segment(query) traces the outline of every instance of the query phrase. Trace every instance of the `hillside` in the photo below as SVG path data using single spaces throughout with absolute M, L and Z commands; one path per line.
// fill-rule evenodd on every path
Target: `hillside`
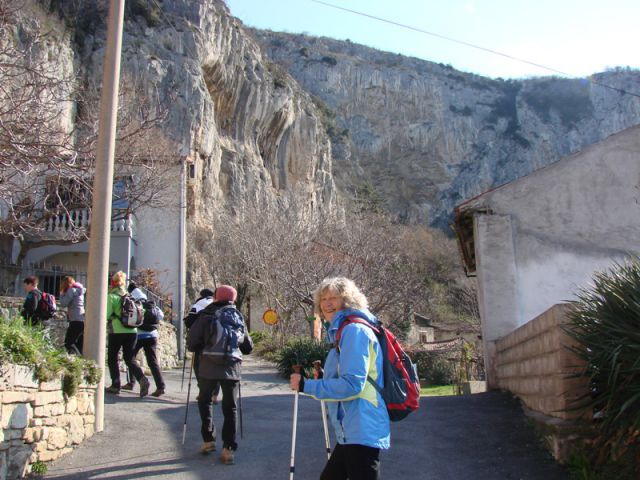
M 371 187 L 385 199 L 389 208 L 407 221 L 446 227 L 455 205 L 482 192 L 520 177 L 624 129 L 640 123 L 640 99 L 583 79 L 539 78 L 515 81 L 487 78 L 457 71 L 449 66 L 379 51 L 347 41 L 257 30 L 251 30 L 267 57 L 290 73 L 324 111 L 324 122 L 331 136 L 335 176 L 341 189 L 353 192 Z M 640 71 L 619 70 L 593 75 L 593 81 L 620 89 L 638 91 Z

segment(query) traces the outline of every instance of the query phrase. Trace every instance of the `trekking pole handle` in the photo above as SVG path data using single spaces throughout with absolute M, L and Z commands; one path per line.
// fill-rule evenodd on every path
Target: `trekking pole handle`
M 324 373 L 321 360 L 317 360 L 313 362 L 312 362 L 314 369 L 314 378 L 317 379 L 322 379 L 324 374 Z

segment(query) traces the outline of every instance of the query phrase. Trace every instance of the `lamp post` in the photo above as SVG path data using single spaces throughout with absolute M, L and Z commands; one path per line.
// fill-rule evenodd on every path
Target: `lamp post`
M 95 432 L 104 430 L 104 400 L 106 332 L 106 314 L 111 223 L 111 216 L 115 145 L 122 36 L 125 0 L 110 0 L 109 5 L 107 40 L 104 60 L 95 174 L 93 184 L 92 216 L 90 231 L 87 289 L 87 310 L 83 350 L 86 357 L 94 360 L 103 372 L 95 394 Z

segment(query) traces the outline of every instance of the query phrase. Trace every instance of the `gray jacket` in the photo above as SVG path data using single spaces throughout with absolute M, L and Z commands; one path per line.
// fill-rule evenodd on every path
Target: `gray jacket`
M 84 321 L 85 319 L 84 297 L 85 293 L 85 289 L 81 284 L 76 282 L 72 286 L 68 288 L 66 292 L 60 296 L 60 303 L 62 306 L 67 308 L 67 316 L 69 321 Z

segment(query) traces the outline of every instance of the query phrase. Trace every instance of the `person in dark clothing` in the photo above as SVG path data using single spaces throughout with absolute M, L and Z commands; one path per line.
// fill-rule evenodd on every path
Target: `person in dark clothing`
M 164 395 L 166 386 L 160 368 L 157 355 L 157 349 L 159 334 L 157 329 L 158 325 L 164 318 L 164 314 L 160 308 L 158 308 L 153 300 L 148 300 L 146 296 L 139 288 L 135 287 L 129 290 L 133 298 L 142 302 L 144 310 L 144 323 L 138 328 L 136 345 L 134 349 L 134 359 L 142 348 L 143 349 L 147 363 L 154 379 L 156 389 L 150 396 L 157 397 Z M 129 372 L 129 382 L 121 387 L 124 390 L 132 390 L 135 388 L 136 380 L 134 375 Z
M 209 289 L 205 288 L 200 291 L 200 296 L 192 306 L 189 312 L 183 321 L 188 331 L 194 324 L 200 312 L 214 301 L 214 292 Z M 194 352 L 192 360 L 192 367 L 197 380 L 198 377 L 199 361 L 199 352 Z M 213 403 L 217 405 L 220 388 L 218 386 L 213 393 Z M 186 363 L 186 355 L 184 360 Z
M 187 348 L 193 352 L 199 352 L 200 364 L 197 380 L 199 389 L 198 404 L 202 424 L 201 431 L 203 442 L 201 453 L 208 453 L 215 450 L 216 430 L 212 420 L 212 395 L 216 388 L 221 387 L 222 393 L 222 411 L 224 419 L 222 431 L 223 450 L 220 459 L 224 464 L 230 465 L 234 463 L 234 456 L 238 445 L 236 441 L 236 425 L 238 386 L 241 378 L 242 354 L 249 354 L 253 348 L 252 340 L 245 326 L 244 319 L 234 304 L 238 293 L 232 286 L 222 285 L 216 289 L 213 302 L 200 313 L 187 334 Z M 221 357 L 213 347 L 218 332 L 212 330 L 212 325 L 215 321 L 216 328 L 226 328 L 229 341 L 224 344 L 231 346 Z
M 38 278 L 34 276 L 29 276 L 24 279 L 23 284 L 24 289 L 27 294 L 22 308 L 21 315 L 26 323 L 33 326 L 40 325 L 45 325 L 45 324 L 38 314 L 38 306 L 42 297 L 42 293 L 38 288 Z

